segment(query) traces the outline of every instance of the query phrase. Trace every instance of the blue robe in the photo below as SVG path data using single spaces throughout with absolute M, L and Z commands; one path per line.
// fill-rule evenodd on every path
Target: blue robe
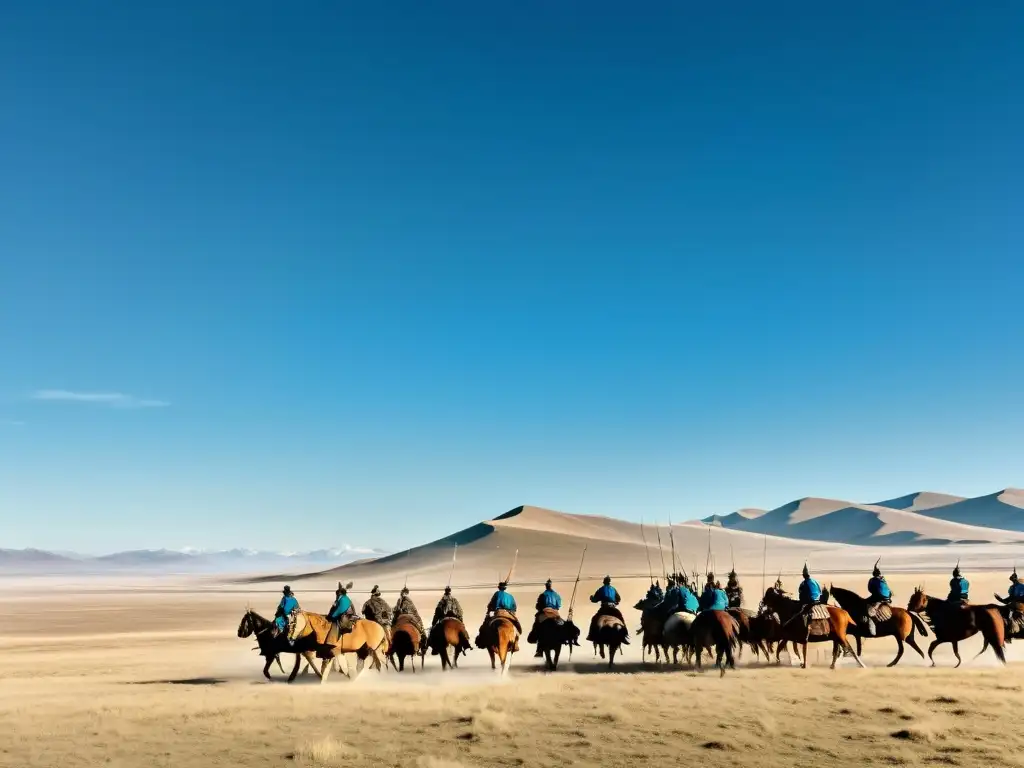
M 538 598 L 537 603 L 537 610 L 549 609 L 560 610 L 562 603 L 560 595 L 556 592 L 550 589 L 546 589 Z
M 328 618 L 333 621 L 338 621 L 344 615 L 353 611 L 353 605 L 351 599 L 346 595 L 339 595 L 329 613 Z
M 700 600 L 700 608 L 703 611 L 718 610 L 726 610 L 728 607 L 728 598 L 724 590 L 708 587 L 703 593 Z
M 601 585 L 590 599 L 593 603 L 606 603 L 617 604 L 620 602 L 620 598 L 615 588 L 610 585 Z
M 277 609 L 275 621 L 275 625 L 278 627 L 279 631 L 284 631 L 287 626 L 287 621 L 285 617 L 294 611 L 299 609 L 299 604 L 294 595 L 285 595 L 282 598 Z
M 954 578 L 950 582 L 950 592 L 947 600 L 954 601 L 960 600 L 967 601 L 969 594 L 969 583 L 967 579 L 962 577 Z
M 820 585 L 813 578 L 808 577 L 803 580 L 799 587 L 799 598 L 801 603 L 806 605 L 811 604 L 816 604 L 820 602 L 822 591 Z
M 870 595 L 877 601 L 887 601 L 891 600 L 892 596 L 891 590 L 883 577 L 872 577 L 868 583 L 868 590 Z
M 515 613 L 517 609 L 516 602 L 513 596 L 506 591 L 498 590 L 492 597 L 488 605 L 488 611 L 493 613 L 498 610 L 503 610 L 511 613 Z
M 679 589 L 682 602 L 682 607 L 680 610 L 691 613 L 696 614 L 700 608 L 697 596 L 686 587 L 680 587 Z
M 1011 585 L 1008 592 L 1008 598 L 1012 600 L 1024 601 L 1024 583 L 1018 582 Z

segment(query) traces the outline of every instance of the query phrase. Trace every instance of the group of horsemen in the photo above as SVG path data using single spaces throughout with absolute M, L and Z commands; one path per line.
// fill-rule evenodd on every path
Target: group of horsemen
M 734 568 L 729 573 L 725 588 L 710 572 L 698 599 L 695 586 L 684 573 L 669 575 L 664 592 L 657 580 L 652 584 L 644 600 L 645 612 L 664 618 L 678 612 L 695 614 L 705 611 L 737 609 L 742 605 L 743 591 Z M 407 587 L 402 588 L 397 604 L 391 608 L 375 584 L 362 608 L 362 616 L 383 626 L 386 632 L 401 619 L 415 626 L 421 637 L 422 648 L 427 646 L 427 632 Z M 861 618 L 869 635 L 875 635 L 875 621 L 884 621 L 888 616 L 893 594 L 877 562 L 868 583 L 867 615 Z M 618 607 L 621 599 L 609 576 L 605 576 L 602 584 L 589 599 L 600 606 L 592 621 L 587 640 L 594 641 L 597 618 L 611 615 L 625 622 Z M 326 615 L 329 620 L 336 623 L 340 633 L 348 632 L 359 617 L 347 590 L 353 586 L 339 583 L 335 600 Z M 518 619 L 516 599 L 507 591 L 507 583 L 502 581 L 490 599 L 481 629 L 498 613 L 513 621 L 520 635 L 523 631 Z M 553 588 L 550 578 L 536 601 L 534 625 L 527 641 L 532 642 L 538 624 L 562 610 L 562 598 Z M 824 593 L 820 584 L 812 578 L 805 563 L 798 592 L 803 615 L 809 616 L 813 606 L 821 604 Z M 448 585 L 434 610 L 431 628 L 449 617 L 463 622 L 463 609 Z M 289 586 L 285 586 L 275 617 L 275 624 L 280 632 L 286 632 L 293 618 L 300 610 L 298 602 Z M 969 598 L 969 581 L 961 575 L 959 564 L 953 569 L 947 602 L 966 605 Z M 1024 604 L 1024 582 L 1020 581 L 1014 567 L 1005 603 Z M 787 596 L 780 576 L 772 587 L 779 596 Z M 762 602 L 759 612 L 770 616 L 771 610 Z M 1024 623 L 1024 615 L 1014 618 Z

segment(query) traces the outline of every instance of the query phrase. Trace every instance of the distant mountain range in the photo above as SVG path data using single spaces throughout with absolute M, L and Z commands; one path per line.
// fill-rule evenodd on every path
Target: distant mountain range
M 238 548 L 218 551 L 153 549 L 124 551 L 98 556 L 83 555 L 71 552 L 54 552 L 35 549 L 0 549 L 0 573 L 101 573 L 115 571 L 138 571 L 172 573 L 258 572 L 276 568 L 337 566 L 369 558 L 374 558 L 389 554 L 381 550 L 346 546 L 341 548 L 316 550 L 305 552 L 274 552 Z
M 869 544 L 873 545 L 1003 543 L 1024 542 L 1024 490 L 1010 488 L 988 495 L 972 498 L 929 492 L 919 492 L 893 499 L 866 504 L 843 500 L 809 497 L 800 499 L 769 511 L 746 509 L 724 516 L 717 515 L 704 518 L 702 522 L 731 530 L 770 535 L 794 539 L 851 544 Z

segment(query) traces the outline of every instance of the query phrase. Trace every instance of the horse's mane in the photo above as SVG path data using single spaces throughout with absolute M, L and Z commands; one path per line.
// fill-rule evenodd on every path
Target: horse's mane
M 266 627 L 272 624 L 272 620 L 267 619 L 257 612 L 248 608 L 246 614 L 253 619 L 259 624 L 258 630 Z
M 853 608 L 861 610 L 866 610 L 867 601 L 857 593 L 840 587 L 835 587 L 834 584 L 831 588 L 831 593 L 843 609 Z

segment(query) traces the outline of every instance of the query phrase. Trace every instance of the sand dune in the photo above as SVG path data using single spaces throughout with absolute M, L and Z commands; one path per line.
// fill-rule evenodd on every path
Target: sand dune
M 1024 490 L 1010 488 L 985 496 L 963 500 L 946 505 L 921 510 L 922 514 L 932 518 L 977 526 L 983 526 L 1024 533 Z
M 917 492 L 908 495 L 875 503 L 870 506 L 879 506 L 908 511 L 919 511 L 943 506 L 965 500 L 965 497 L 933 492 Z

